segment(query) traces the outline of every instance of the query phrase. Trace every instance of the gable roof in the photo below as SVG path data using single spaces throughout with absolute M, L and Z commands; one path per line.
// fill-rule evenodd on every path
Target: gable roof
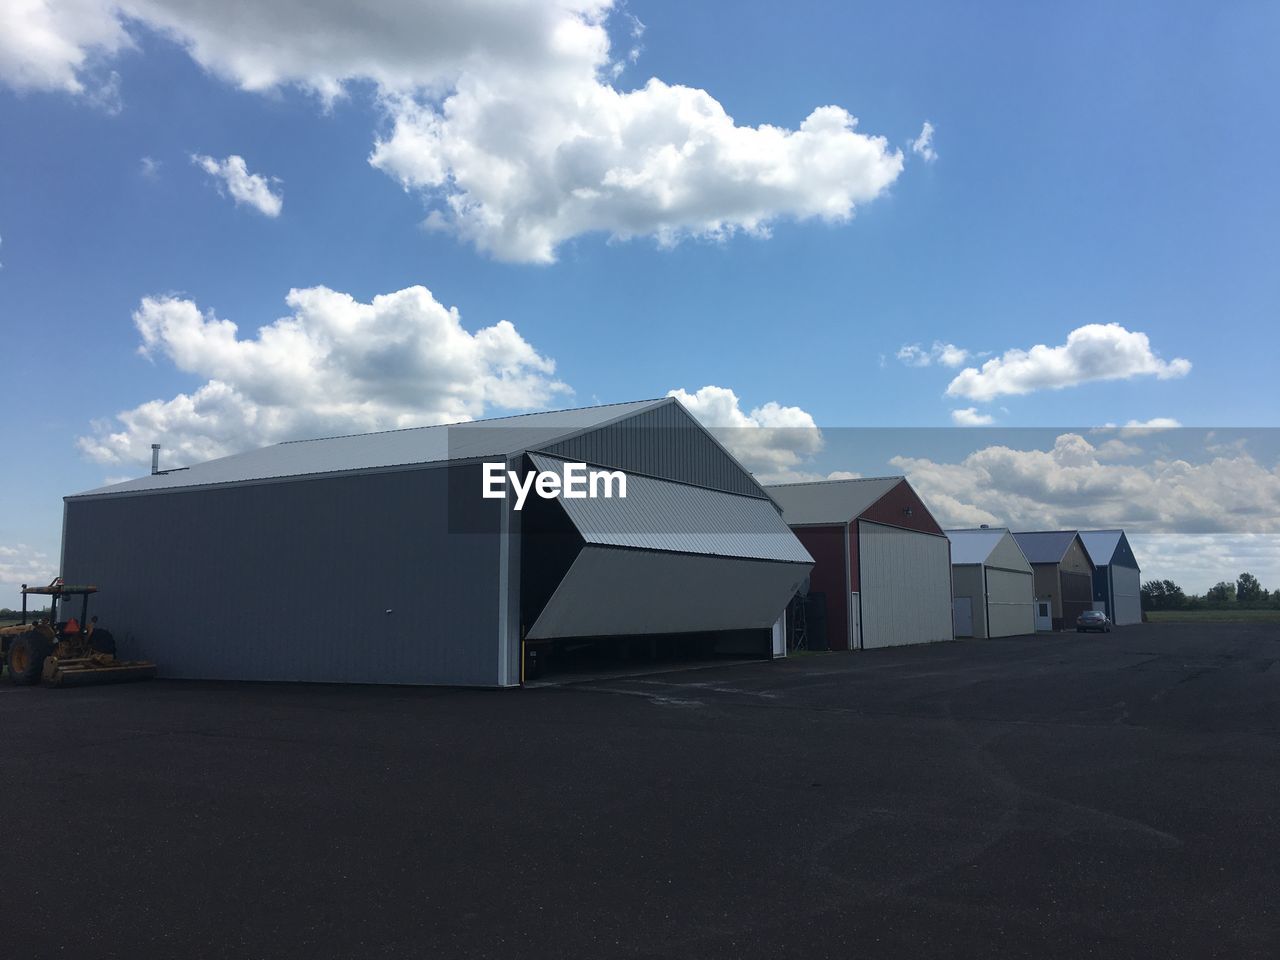
M 944 531 L 951 542 L 951 557 L 953 565 L 982 564 L 986 562 L 992 552 L 1008 532 L 1006 528 L 979 528 L 977 529 L 957 529 Z
M 83 492 L 67 499 L 244 482 L 471 459 L 492 456 L 506 456 L 560 441 L 653 407 L 678 402 L 670 398 L 647 400 L 362 434 L 286 442 L 193 465 L 188 468 L 143 477 Z
M 764 487 L 782 509 L 785 521 L 790 525 L 837 523 L 847 523 L 862 514 L 898 484 L 905 482 L 904 476 L 864 478 L 769 485 Z
M 1045 531 L 1014 533 L 1014 538 L 1030 563 L 1059 563 L 1064 557 L 1072 542 L 1078 534 L 1076 530 L 1066 531 Z
M 1079 535 L 1093 563 L 1098 566 L 1108 565 L 1112 560 L 1124 531 L 1117 529 L 1112 530 L 1080 531 Z

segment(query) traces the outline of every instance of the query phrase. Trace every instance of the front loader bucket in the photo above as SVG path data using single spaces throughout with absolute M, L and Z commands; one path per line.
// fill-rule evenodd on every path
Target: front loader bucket
M 70 659 L 59 659 L 50 655 L 45 661 L 41 678 L 49 685 L 61 687 L 136 681 L 154 678 L 157 671 L 156 664 L 146 661 L 119 661 L 106 656 Z

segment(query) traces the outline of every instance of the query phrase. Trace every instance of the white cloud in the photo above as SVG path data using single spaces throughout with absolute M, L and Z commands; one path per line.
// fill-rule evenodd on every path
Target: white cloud
M 1123 527 L 1138 532 L 1206 533 L 1211 532 L 1280 532 L 1280 466 L 1266 466 L 1244 452 L 1213 456 L 1200 462 L 1158 455 L 1147 463 L 1114 463 L 1134 458 L 1132 445 L 1098 447 L 1076 433 L 1058 435 L 1052 450 L 1021 450 L 998 444 L 979 449 L 957 462 L 938 462 L 925 458 L 898 456 L 889 461 L 904 472 L 946 525 L 984 522 L 1024 529 Z
M 0 81 L 18 90 L 59 91 L 98 99 L 105 92 L 108 101 L 117 98 L 118 76 L 96 77 L 95 65 L 105 58 L 131 47 L 132 43 L 113 5 L 105 0 L 10 0 L 4 6 L 0 36 Z
M 1064 345 L 1052 347 L 1040 344 L 1028 350 L 1012 349 L 984 363 L 980 369 L 969 367 L 956 376 L 947 388 L 946 395 L 987 402 L 1002 395 L 1018 395 L 1044 389 L 1058 389 L 1092 381 L 1123 379 L 1147 375 L 1167 380 L 1184 376 L 1191 370 L 1191 362 L 1180 358 L 1166 362 L 1155 354 L 1145 333 L 1128 330 L 1116 323 L 1084 325 L 1070 332 Z
M 1158 417 L 1143 421 L 1130 419 L 1121 430 L 1122 436 L 1141 436 L 1165 430 L 1180 428 L 1182 424 L 1174 418 Z
M 1264 588 L 1275 590 L 1280 587 L 1280 534 L 1150 534 L 1127 534 L 1142 571 L 1142 580 L 1172 579 L 1188 593 L 1203 594 L 1209 587 L 1222 580 L 1233 581 L 1243 572 L 1249 572 L 1257 576 Z
M 957 367 L 962 365 L 975 355 L 970 351 L 950 343 L 935 340 L 931 347 L 925 348 L 920 343 L 903 345 L 896 353 L 897 358 L 906 365 L 916 367 L 926 367 L 936 363 L 949 367 Z
M 932 164 L 937 158 L 937 153 L 933 146 L 933 137 L 935 129 L 929 121 L 925 121 L 919 135 L 911 144 L 911 150 L 927 162 Z
M 416 286 L 362 301 L 324 287 L 291 290 L 286 301 L 293 313 L 261 328 L 253 339 L 239 338 L 237 324 L 200 311 L 193 301 L 168 297 L 146 297 L 134 315 L 145 356 L 164 356 L 180 370 L 206 379 L 196 390 L 165 400 L 154 400 L 118 414 L 114 423 L 96 423 L 94 433 L 77 441 L 84 454 L 101 463 L 147 463 L 152 442 L 162 442 L 174 464 L 194 462 L 288 439 L 406 427 L 471 419 L 493 407 L 516 411 L 546 406 L 552 398 L 572 391 L 554 378 L 555 362 L 538 354 L 507 320 L 471 333 L 463 328 L 457 309 L 445 309 L 424 287 Z
M 219 182 L 219 189 L 226 189 L 237 205 L 246 204 L 268 217 L 275 218 L 282 212 L 283 196 L 272 191 L 272 183 L 279 183 L 278 178 L 268 178 L 258 174 L 250 174 L 244 159 L 237 155 L 231 155 L 220 161 L 205 155 L 192 155 L 192 161 Z
M 951 414 L 953 422 L 961 426 L 980 426 L 989 425 L 994 422 L 994 417 L 988 414 L 979 413 L 975 407 L 952 409 Z
M 162 162 L 149 156 L 143 156 L 140 161 L 140 170 L 143 177 L 150 179 L 154 179 L 158 177 Z
M 884 193 L 903 170 L 903 155 L 883 138 L 857 132 L 855 118 L 839 105 L 818 106 L 794 129 L 771 125 L 740 126 L 708 92 L 651 79 L 637 90 L 620 91 L 610 84 L 609 0 L 481 0 L 462 4 L 413 0 L 230 0 L 215 5 L 196 0 L 117 0 L 79 0 L 104 32 L 113 30 L 117 49 L 128 40 L 119 18 L 125 15 L 175 38 L 204 68 L 247 90 L 263 91 L 294 83 L 330 101 L 343 95 L 348 81 L 371 81 L 378 90 L 389 128 L 376 142 L 369 161 L 429 202 L 428 222 L 503 260 L 550 263 L 565 240 L 595 231 L 619 238 L 651 235 L 664 245 L 689 237 L 721 239 L 742 232 L 763 237 L 778 218 L 847 222 L 858 206 Z M 52 31 L 65 43 L 64 70 L 73 80 L 90 38 L 62 29 Z M 632 19 L 627 63 L 639 57 L 640 23 Z
M 563 241 L 585 233 L 602 232 L 621 239 L 651 235 L 667 247 L 687 237 L 723 239 L 739 232 L 766 237 L 771 222 L 783 216 L 839 223 L 852 217 L 856 206 L 882 194 L 901 172 L 903 158 L 882 139 L 855 131 L 856 119 L 839 106 L 816 108 L 796 129 L 739 126 L 707 92 L 651 79 L 642 89 L 624 93 L 596 81 L 594 63 L 576 77 L 531 90 L 525 78 L 492 75 L 471 79 L 440 107 L 400 95 L 384 99 L 393 126 L 371 154 L 370 163 L 439 202 L 430 220 L 502 260 L 551 263 Z
M 776 478 L 789 474 L 823 448 L 823 437 L 811 415 L 801 408 L 770 402 L 746 412 L 742 410 L 739 399 L 732 389 L 709 385 L 690 393 L 682 389 L 669 390 L 668 395 L 675 397 L 735 455 L 750 470 L 764 482 L 783 482 Z
M 10 546 L 0 544 L 0 584 L 10 589 L 5 592 L 17 595 L 21 584 L 40 585 L 49 583 L 57 574 L 57 565 L 44 552 L 21 543 Z M 0 605 L 9 606 L 7 600 Z

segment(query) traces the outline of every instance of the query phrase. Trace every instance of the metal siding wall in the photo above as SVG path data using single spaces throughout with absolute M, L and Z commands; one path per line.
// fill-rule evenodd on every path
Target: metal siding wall
M 1058 568 L 1056 564 L 1033 564 L 1035 597 L 1050 601 L 1050 610 L 1051 620 L 1062 617 L 1061 598 L 1061 592 L 1059 583 Z
M 843 650 L 848 646 L 850 590 L 846 588 L 845 561 L 845 527 L 841 526 L 793 527 L 794 533 L 815 560 L 815 564 L 810 573 L 810 593 L 823 593 L 825 600 L 825 635 L 815 647 L 816 636 L 810 636 L 810 649 Z
M 966 597 L 972 601 L 972 636 L 976 638 L 986 637 L 986 624 L 983 581 L 982 574 L 983 568 L 979 565 L 958 565 L 953 567 L 952 575 L 953 585 L 953 597 L 958 598 Z
M 1062 598 L 1062 628 L 1074 630 L 1078 616 L 1085 611 L 1092 609 L 1092 573 L 1079 573 L 1062 568 L 1060 575 Z
M 98 583 L 97 613 L 118 638 L 123 656 L 155 659 L 163 676 L 180 678 L 491 685 L 498 683 L 498 503 L 479 498 L 479 465 L 471 465 L 67 502 L 64 577 Z M 475 503 L 449 503 L 449 474 L 456 470 L 475 475 L 455 475 L 456 489 L 476 489 Z M 450 513 L 456 527 L 482 532 L 450 533 Z
M 1111 565 L 1111 581 L 1113 590 L 1112 603 L 1114 609 L 1113 622 L 1118 625 L 1125 625 L 1141 623 L 1140 572 L 1137 568 Z
M 596 464 L 733 493 L 762 498 L 767 496 L 755 479 L 715 442 L 678 404 L 674 402 L 639 413 L 622 421 L 547 447 L 539 447 L 539 451 L 571 460 Z
M 990 622 L 988 636 L 993 638 L 1022 635 L 1034 633 L 1034 595 L 1032 574 L 986 567 L 986 574 Z
M 1028 573 L 1032 573 L 1032 568 L 1012 535 L 1006 532 L 999 542 L 986 559 L 987 566 Z
M 942 537 L 864 522 L 859 523 L 863 647 L 868 648 L 952 640 L 951 571 L 949 543 Z

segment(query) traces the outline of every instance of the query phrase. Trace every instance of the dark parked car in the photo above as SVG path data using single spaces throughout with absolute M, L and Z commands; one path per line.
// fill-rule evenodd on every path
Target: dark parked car
M 1111 632 L 1112 623 L 1103 611 L 1095 610 L 1089 610 L 1082 613 L 1078 618 L 1076 624 L 1077 632 L 1095 631 L 1104 632 Z

